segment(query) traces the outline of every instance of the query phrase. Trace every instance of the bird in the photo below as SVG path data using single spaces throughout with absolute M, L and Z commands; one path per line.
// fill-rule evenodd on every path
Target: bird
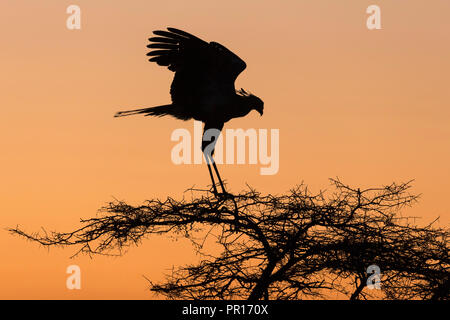
M 171 116 L 184 121 L 192 119 L 201 121 L 204 125 L 201 148 L 207 164 L 214 194 L 218 194 L 211 166 L 212 165 L 219 181 L 223 194 L 227 193 L 213 157 L 214 149 L 218 136 L 213 134 L 214 141 L 209 133 L 214 130 L 220 134 L 225 123 L 235 118 L 244 117 L 253 110 L 263 116 L 264 103 L 259 97 L 241 88 L 237 90 L 235 86 L 236 79 L 246 68 L 246 63 L 234 53 L 216 41 L 207 42 L 185 31 L 167 26 L 167 30 L 154 30 L 147 46 L 150 50 L 147 54 L 149 61 L 166 68 L 175 73 L 170 88 L 171 104 L 157 106 L 117 112 L 114 117 L 121 117 L 133 115 L 156 116 L 156 117 Z

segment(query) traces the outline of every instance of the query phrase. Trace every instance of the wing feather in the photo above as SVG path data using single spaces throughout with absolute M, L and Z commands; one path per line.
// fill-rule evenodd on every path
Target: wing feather
M 157 35 L 165 37 L 170 39 L 181 40 L 179 39 L 184 39 L 186 38 L 173 33 L 161 30 L 157 30 L 152 32 L 156 35 Z
M 152 37 L 148 39 L 149 41 L 154 42 L 165 43 L 178 44 L 178 40 L 168 38 L 164 37 Z
M 234 94 L 235 90 L 234 85 L 235 80 L 246 67 L 245 62 L 234 53 L 222 45 L 216 42 L 207 42 L 187 32 L 174 28 L 168 27 L 167 31 L 163 30 L 159 30 L 153 31 L 154 37 L 149 38 L 150 44 L 146 46 L 151 50 L 147 55 L 150 57 L 149 61 L 155 62 L 159 65 L 168 67 L 168 69 L 175 72 L 175 77 L 171 89 L 172 100 L 186 101 L 188 99 L 194 99 L 193 96 L 204 97 L 212 87 L 217 91 L 227 92 L 223 94 Z
M 157 56 L 168 55 L 172 54 L 172 51 L 170 50 L 154 50 L 147 53 L 147 56 Z
M 177 45 L 176 44 L 160 43 L 153 43 L 148 45 L 147 44 L 147 48 L 153 48 L 170 49 L 177 49 Z
M 150 44 L 146 47 L 153 49 L 146 55 L 160 57 L 160 59 L 151 59 L 152 63 L 161 60 L 167 62 L 171 61 L 169 65 L 173 71 L 187 71 L 208 74 L 211 79 L 218 82 L 225 81 L 234 81 L 237 77 L 246 67 L 246 63 L 235 54 L 224 46 L 216 42 L 212 42 L 208 43 L 189 33 L 179 29 L 168 27 L 168 31 L 162 30 L 157 30 L 152 33 L 158 36 L 149 38 Z

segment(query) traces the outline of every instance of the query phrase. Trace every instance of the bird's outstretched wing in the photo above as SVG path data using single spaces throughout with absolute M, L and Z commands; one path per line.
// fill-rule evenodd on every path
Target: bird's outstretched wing
M 159 30 L 153 32 L 156 36 L 149 39 L 151 43 L 147 47 L 152 50 L 147 54 L 150 58 L 149 61 L 155 62 L 159 65 L 166 66 L 172 71 L 183 74 L 182 78 L 186 81 L 203 81 L 207 80 L 214 83 L 233 84 L 237 77 L 246 67 L 246 63 L 235 54 L 219 43 L 213 42 L 208 43 L 193 35 L 181 30 L 173 28 L 167 28 L 168 32 Z

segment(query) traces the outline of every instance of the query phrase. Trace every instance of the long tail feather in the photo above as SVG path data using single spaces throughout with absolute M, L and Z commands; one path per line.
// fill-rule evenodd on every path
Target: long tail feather
M 154 107 L 139 109 L 124 111 L 120 111 L 115 114 L 114 117 L 121 117 L 140 114 L 144 114 L 146 116 L 159 116 L 170 115 L 171 113 L 172 105 L 161 105 L 163 106 L 158 106 Z

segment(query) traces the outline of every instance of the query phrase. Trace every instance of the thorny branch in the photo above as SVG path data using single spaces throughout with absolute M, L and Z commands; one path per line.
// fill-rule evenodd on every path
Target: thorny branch
M 335 191 L 326 197 L 324 192 L 312 195 L 303 184 L 282 195 L 262 195 L 253 188 L 229 197 L 216 197 L 207 190 L 190 190 L 193 194 L 190 200 L 168 198 L 163 201 L 155 199 L 147 201 L 142 206 L 132 206 L 120 201 L 111 202 L 101 209 L 98 217 L 82 220 L 83 227 L 68 233 L 57 232 L 28 234 L 17 227 L 9 231 L 46 246 L 79 246 L 76 254 L 120 254 L 131 245 L 138 245 L 146 236 L 167 234 L 190 239 L 202 259 L 200 263 L 182 267 L 167 275 L 164 283 L 150 283 L 150 290 L 171 299 L 294 299 L 321 297 L 339 293 L 353 299 L 448 299 L 450 288 L 448 230 L 436 227 L 434 223 L 424 227 L 413 226 L 409 219 L 399 215 L 400 210 L 416 202 L 419 196 L 409 193 L 411 182 L 361 190 L 352 188 L 337 180 L 331 180 Z M 365 285 L 368 265 L 377 265 L 381 270 L 382 290 L 369 290 Z M 223 248 L 219 254 L 208 254 L 205 242 L 212 238 Z

